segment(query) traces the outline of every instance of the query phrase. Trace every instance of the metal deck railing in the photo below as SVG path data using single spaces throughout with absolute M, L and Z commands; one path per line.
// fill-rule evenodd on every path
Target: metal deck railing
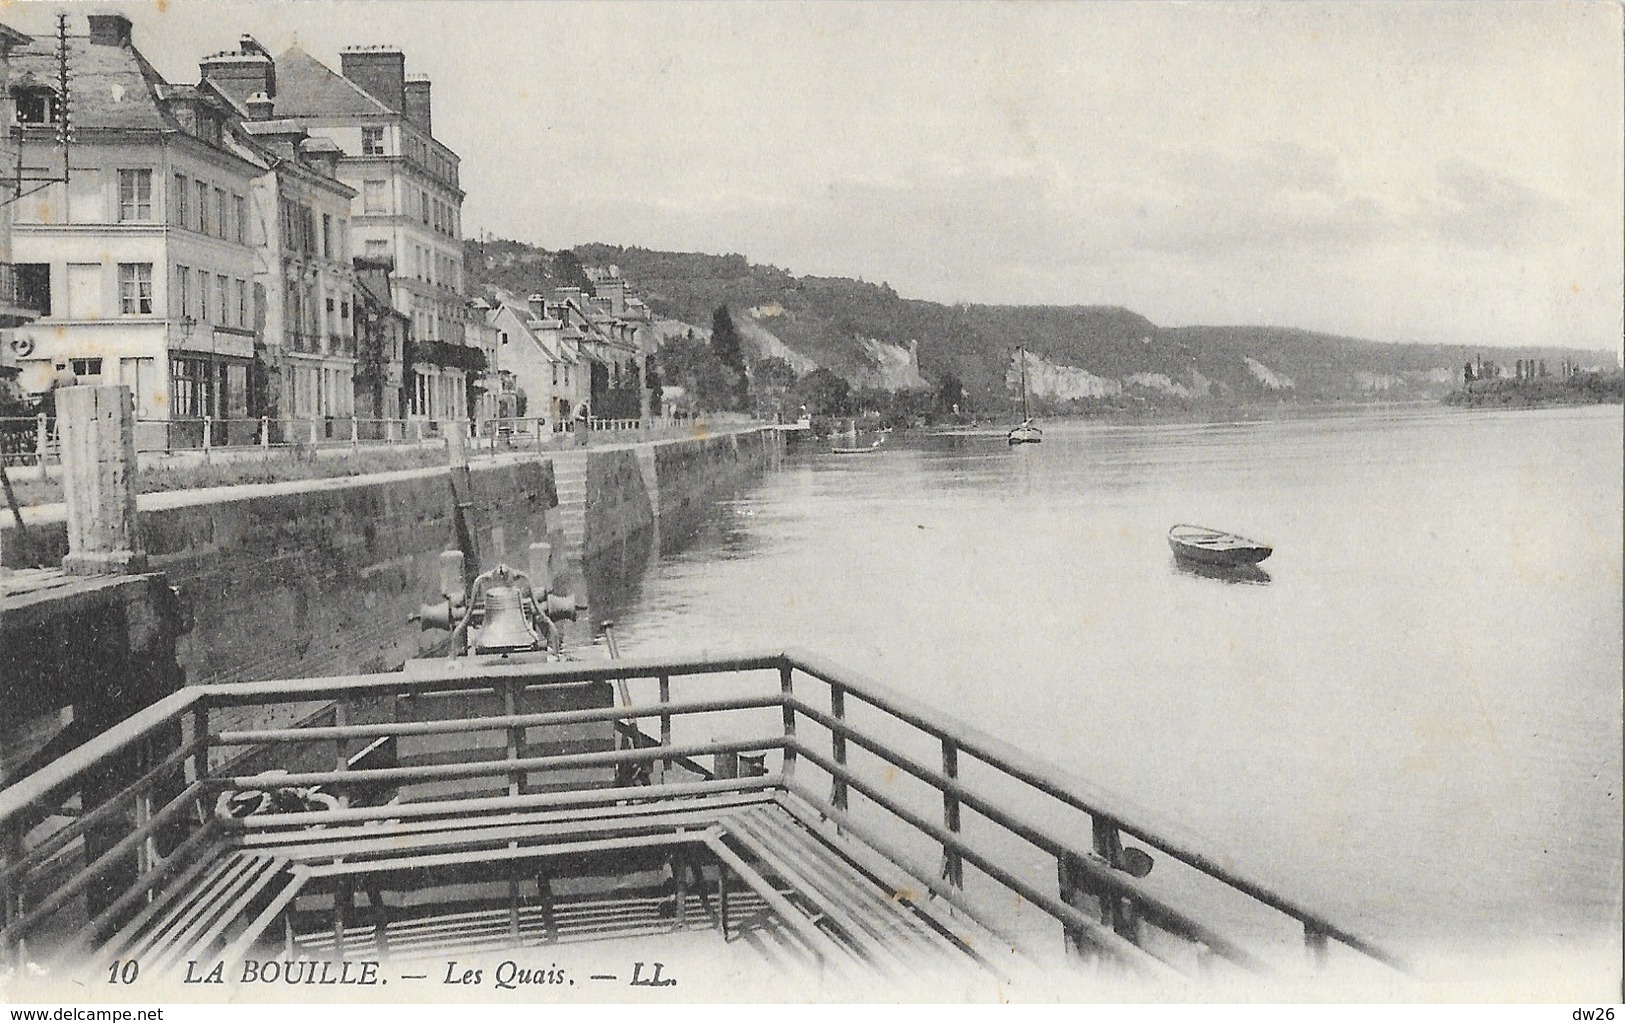
M 5 951 L 8 957 L 84 954 L 209 850 L 269 829 L 311 829 L 305 841 L 322 841 L 322 828 L 383 821 L 692 796 L 717 785 L 699 758 L 752 759 L 768 772 L 747 785 L 789 792 L 839 828 L 909 870 L 934 897 L 999 930 L 1001 907 L 1030 906 L 1017 936 L 1148 974 L 1271 973 L 1303 954 L 1283 958 L 1283 946 L 1302 945 L 1312 965 L 1336 954 L 1407 970 L 1399 957 L 1271 887 L 1240 875 L 1210 854 L 1106 798 L 1066 772 L 867 678 L 801 652 L 771 651 L 729 657 L 536 664 L 477 660 L 436 662 L 425 671 L 190 687 L 160 701 L 0 794 Z M 272 785 L 318 787 L 332 797 L 333 809 L 228 820 L 211 811 L 223 793 Z M 371 756 L 385 743 L 440 743 L 419 762 Z M 640 740 L 570 744 L 569 729 L 594 728 Z M 612 682 L 629 683 L 633 705 L 606 706 Z M 1144 844 L 1167 864 L 1153 880 L 1147 853 L 1124 845 L 1125 838 Z M 551 710 L 571 687 L 599 695 Z

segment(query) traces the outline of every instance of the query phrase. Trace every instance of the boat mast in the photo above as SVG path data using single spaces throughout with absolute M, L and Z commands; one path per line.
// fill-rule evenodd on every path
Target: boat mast
M 1018 351 L 1020 355 L 1021 367 L 1022 409 L 1022 419 L 1024 423 L 1030 419 L 1028 404 L 1025 352 L 1024 346 L 1019 346 Z

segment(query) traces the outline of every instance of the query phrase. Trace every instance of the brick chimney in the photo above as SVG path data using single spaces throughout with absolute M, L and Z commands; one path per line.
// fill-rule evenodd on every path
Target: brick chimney
M 119 14 L 93 14 L 88 16 L 89 36 L 91 44 L 128 47 L 131 42 L 132 23 L 128 18 Z
M 256 92 L 247 97 L 244 104 L 250 119 L 255 120 L 268 120 L 273 116 L 274 106 L 274 99 L 262 92 Z
M 213 54 L 200 62 L 200 77 L 210 82 L 237 103 L 243 104 L 256 94 L 274 97 L 276 92 L 275 62 L 252 37 L 244 35 L 239 50 Z
M 405 101 L 405 109 L 402 111 L 408 120 L 422 128 L 424 132 L 432 135 L 431 94 L 431 81 L 424 75 L 414 75 L 407 78 L 404 83 Z
M 340 54 L 342 75 L 394 111 L 405 113 L 405 56 L 399 49 L 391 46 L 346 47 Z

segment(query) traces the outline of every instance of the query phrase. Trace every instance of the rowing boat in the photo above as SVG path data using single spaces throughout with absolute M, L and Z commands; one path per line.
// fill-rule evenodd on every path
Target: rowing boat
M 1175 555 L 1202 564 L 1226 566 L 1255 565 L 1271 555 L 1273 548 L 1269 545 L 1228 532 L 1190 524 L 1177 524 L 1168 530 L 1168 542 Z

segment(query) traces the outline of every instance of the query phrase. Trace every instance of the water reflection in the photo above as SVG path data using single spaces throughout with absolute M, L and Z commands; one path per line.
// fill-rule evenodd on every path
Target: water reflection
M 815 648 L 1152 809 L 1253 875 L 1390 944 L 1446 951 L 1605 935 L 1617 948 L 1620 914 L 1620 613 L 1621 427 L 1617 409 L 1448 414 L 1421 411 L 1223 424 L 1045 423 L 1045 444 L 1010 450 L 998 434 L 897 438 L 871 459 L 796 455 L 737 497 L 675 509 L 695 525 L 638 584 L 638 598 L 613 611 L 624 649 L 650 656 L 797 644 Z M 1166 527 L 1190 519 L 1228 523 L 1279 544 L 1269 571 L 1170 564 Z
M 1272 581 L 1268 572 L 1256 565 L 1246 565 L 1230 566 L 1206 564 L 1179 557 L 1173 555 L 1171 562 L 1175 572 L 1182 575 L 1192 576 L 1215 580 L 1229 584 L 1267 585 Z
M 580 568 L 589 610 L 581 620 L 591 623 L 606 619 L 616 620 L 642 600 L 644 579 L 658 561 L 659 547 L 655 529 L 647 528 L 628 536 L 624 541 L 585 560 Z M 566 636 L 576 640 L 580 636 Z

